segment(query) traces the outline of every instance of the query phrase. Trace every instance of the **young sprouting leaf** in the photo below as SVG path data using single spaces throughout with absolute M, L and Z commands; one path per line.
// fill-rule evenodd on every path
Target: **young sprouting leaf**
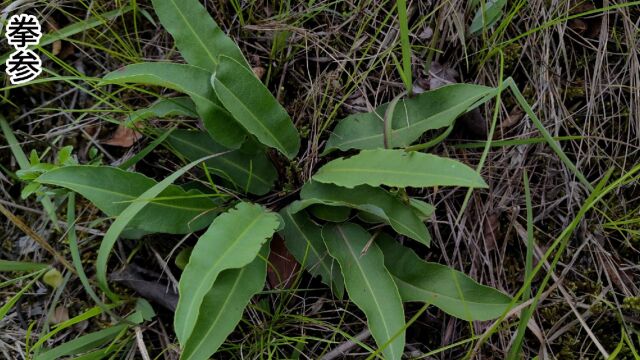
M 252 71 L 230 57 L 221 56 L 220 61 L 211 79 L 211 83 L 216 94 L 223 105 L 242 126 L 262 143 L 268 146 L 275 148 L 290 159 L 297 155 L 300 145 L 300 139 L 297 131 L 291 119 L 286 111 L 264 85 L 256 77 Z
M 460 272 L 437 263 L 432 263 L 421 260 L 414 252 L 386 235 L 382 234 L 377 238 L 376 242 L 384 254 L 384 260 L 386 267 L 393 277 L 398 288 L 403 301 L 420 301 L 434 305 L 451 315 L 469 321 L 494 319 L 502 314 L 510 306 L 511 298 L 498 290 L 482 285 Z
M 250 263 L 257 255 L 261 247 L 273 234 L 280 227 L 280 216 L 267 210 L 259 205 L 241 202 L 234 208 L 222 214 L 216 218 L 205 233 L 200 238 L 194 248 L 179 282 L 179 300 L 176 310 L 174 321 L 175 332 L 180 343 L 184 346 L 190 337 L 199 318 L 201 306 L 205 297 L 223 270 L 240 268 Z
M 53 185 L 67 188 L 80 194 L 109 216 L 117 216 L 144 192 L 156 184 L 156 181 L 141 174 L 122 170 L 114 167 L 77 165 L 59 168 L 45 173 L 38 177 L 35 181 L 42 184 Z M 217 202 L 203 196 L 201 192 L 196 190 L 184 191 L 180 186 L 171 185 L 158 196 L 159 200 L 154 200 L 146 206 L 128 223 L 128 228 L 141 230 L 148 232 L 179 234 L 184 234 L 196 231 L 207 226 L 216 215 Z
M 60 271 L 55 268 L 52 268 L 46 272 L 43 276 L 42 278 L 43 282 L 53 288 L 57 288 L 63 283 L 64 279 L 63 275 L 60 272 Z
M 199 0 L 152 0 L 153 7 L 163 26 L 173 37 L 176 45 L 184 59 L 190 64 L 213 72 L 218 62 L 219 55 L 225 55 L 233 58 L 248 68 L 245 58 L 235 42 L 224 33 L 209 14 Z
M 277 171 L 267 156 L 264 151 L 253 154 L 243 152 L 241 148 L 223 154 L 207 161 L 205 163 L 212 173 L 229 182 L 239 191 L 259 195 L 263 195 L 271 190 L 277 178 Z M 171 133 L 166 142 L 180 154 L 190 161 L 215 153 L 227 150 L 210 138 L 206 133 L 199 131 L 176 130 Z
M 333 292 L 337 297 L 342 298 L 344 291 L 344 281 L 338 265 L 332 257 L 328 254 L 326 246 L 322 238 L 322 228 L 311 221 L 305 212 L 300 212 L 293 215 L 290 211 L 290 206 L 281 210 L 280 213 L 285 225 L 283 229 L 278 232 L 284 240 L 287 248 L 298 262 L 303 265 L 308 272 L 313 276 L 320 276 L 323 283 L 331 287 Z
M 164 118 L 174 116 L 182 116 L 196 118 L 198 117 L 195 105 L 189 97 L 177 97 L 173 98 L 166 98 L 158 100 L 148 107 L 146 108 L 134 111 L 129 117 L 128 123 L 135 124 L 136 122 L 150 118 Z
M 121 69 L 111 72 L 104 77 L 101 84 L 119 84 L 134 83 L 166 87 L 183 93 L 190 96 L 196 106 L 197 111 L 211 137 L 221 144 L 229 148 L 238 148 L 244 140 L 246 133 L 221 105 L 212 89 L 209 81 L 211 72 L 192 65 L 164 62 L 152 62 L 128 65 Z
M 460 162 L 453 160 L 419 152 L 406 152 L 402 150 L 378 149 L 376 150 L 365 150 L 349 158 L 339 158 L 326 164 L 313 176 L 313 180 L 324 183 L 331 183 L 344 187 L 351 188 L 365 184 L 372 186 L 382 185 L 400 187 L 460 186 L 479 188 L 488 187 L 483 179 L 472 169 Z
M 373 337 L 380 348 L 385 346 L 382 352 L 385 359 L 401 359 L 405 343 L 405 322 L 403 305 L 397 288 L 391 276 L 384 265 L 383 254 L 374 242 L 366 249 L 371 236 L 368 232 L 358 225 L 351 223 L 324 226 L 322 236 L 330 254 L 338 261 L 345 280 L 345 286 L 350 298 L 366 315 L 369 328 Z
M 266 277 L 266 261 L 268 254 L 269 247 L 264 245 L 262 251 L 252 262 L 242 268 L 225 270 L 219 276 L 202 301 L 201 310 L 191 335 L 184 346 L 181 359 L 196 360 L 204 360 L 209 359 L 241 320 L 245 308 L 254 295 L 263 289 Z
M 408 146 L 419 138 L 425 131 L 450 126 L 457 117 L 486 101 L 496 90 L 492 88 L 478 85 L 466 84 L 454 84 L 420 94 L 414 97 L 398 101 L 393 109 L 391 127 L 387 141 L 390 148 Z M 379 106 L 374 112 L 353 114 L 340 121 L 332 133 L 325 147 L 324 154 L 336 149 L 344 151 L 351 149 L 368 149 L 385 148 L 384 133 L 384 118 L 390 103 Z
M 174 261 L 175 265 L 181 270 L 184 270 L 186 266 L 188 263 L 190 257 L 193 250 L 193 247 L 186 247 L 181 250 L 177 255 Z
M 409 201 L 410 205 L 411 205 L 418 215 L 423 221 L 427 219 L 432 215 L 435 210 L 434 206 L 421 200 L 413 198 L 410 198 Z
M 430 236 L 426 227 L 412 206 L 404 203 L 384 189 L 365 185 L 361 185 L 350 189 L 330 184 L 325 184 L 313 181 L 304 185 L 300 193 L 301 201 L 294 202 L 290 208 L 291 213 L 295 213 L 314 204 L 322 204 L 332 206 L 345 206 L 363 211 L 378 217 L 391 226 L 399 233 L 407 236 L 428 246 L 430 242 Z
M 502 15 L 505 6 L 507 2 L 506 0 L 480 0 L 478 6 L 477 11 L 473 19 L 469 29 L 469 34 L 475 34 L 494 25 Z M 480 3 L 484 1 L 484 5 Z

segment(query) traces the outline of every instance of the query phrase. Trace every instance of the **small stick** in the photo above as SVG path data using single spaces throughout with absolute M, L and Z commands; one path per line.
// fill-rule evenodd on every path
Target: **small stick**
M 75 268 L 62 256 L 58 253 L 55 250 L 48 242 L 23 222 L 21 218 L 13 214 L 7 209 L 2 205 L 0 203 L 0 213 L 4 214 L 5 216 L 21 230 L 35 241 L 44 249 L 48 252 L 53 255 L 56 260 L 73 273 L 77 275 Z
M 343 343 L 331 351 L 321 358 L 321 360 L 332 360 L 341 357 L 345 356 L 351 349 L 358 345 L 358 343 L 363 341 L 369 338 L 371 335 L 371 331 L 367 328 L 356 335 L 354 338 Z

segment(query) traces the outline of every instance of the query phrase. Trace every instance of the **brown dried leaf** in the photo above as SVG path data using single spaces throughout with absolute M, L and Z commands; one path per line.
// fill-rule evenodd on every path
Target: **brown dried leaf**
M 271 251 L 269 255 L 269 265 L 267 269 L 268 279 L 271 286 L 275 288 L 289 289 L 296 274 L 298 269 L 298 264 L 294 257 L 287 249 L 282 238 L 276 234 L 270 243 Z
M 266 72 L 266 70 L 265 68 L 260 66 L 255 66 L 257 67 L 253 67 L 252 69 L 255 75 L 258 79 L 262 80 Z
M 495 213 L 491 213 L 486 216 L 484 220 L 483 227 L 483 236 L 485 244 L 485 247 L 487 251 L 493 250 L 497 248 L 497 239 L 500 235 L 500 227 L 499 216 Z
M 70 319 L 69 317 L 69 313 L 67 308 L 63 306 L 60 306 L 56 307 L 52 315 L 49 320 L 51 324 L 59 324 L 66 321 Z
M 107 145 L 123 147 L 127 148 L 133 146 L 143 135 L 137 131 L 122 124 L 121 123 L 113 134 L 110 139 L 101 141 L 101 143 Z M 135 126 L 139 128 L 143 125 L 139 123 Z

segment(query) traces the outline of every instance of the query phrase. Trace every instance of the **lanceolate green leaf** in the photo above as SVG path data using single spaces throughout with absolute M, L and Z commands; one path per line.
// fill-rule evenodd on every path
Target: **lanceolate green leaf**
M 313 176 L 313 180 L 325 183 L 330 183 L 349 188 L 364 184 L 375 186 L 383 185 L 401 187 L 459 186 L 476 187 L 488 187 L 483 179 L 472 169 L 458 161 L 418 152 L 406 152 L 402 150 L 391 150 L 379 149 L 377 150 L 365 150 L 349 158 L 340 158 L 332 161 L 325 165 Z
M 234 208 L 216 218 L 209 228 L 200 238 L 193 250 L 189 261 L 181 277 L 179 284 L 179 299 L 174 320 L 175 331 L 181 345 L 185 345 L 192 333 L 200 314 L 200 310 L 204 297 L 212 287 L 221 272 L 228 269 L 240 268 L 250 263 L 257 255 L 262 245 L 270 238 L 280 225 L 280 217 L 259 205 L 241 202 Z
M 330 184 L 325 184 L 313 181 L 304 185 L 300 193 L 301 201 L 293 202 L 290 212 L 295 213 L 314 204 L 323 204 L 333 206 L 345 206 L 367 212 L 382 219 L 399 233 L 407 236 L 426 245 L 430 244 L 430 237 L 426 227 L 412 206 L 404 203 L 384 189 L 363 185 L 350 189 Z
M 64 187 L 80 194 L 109 216 L 117 216 L 145 191 L 156 185 L 156 181 L 141 174 L 122 170 L 114 167 L 78 165 L 62 167 L 48 172 L 38 177 L 35 181 L 39 183 Z M 193 232 L 208 226 L 216 215 L 216 209 L 220 203 L 204 196 L 201 192 L 196 190 L 184 191 L 180 186 L 170 185 L 154 199 L 137 214 L 126 226 L 130 229 L 135 229 L 151 232 L 182 234 Z
M 370 234 L 358 225 L 350 223 L 335 225 L 328 225 L 323 228 L 322 235 L 330 254 L 338 261 L 345 280 L 345 285 L 350 298 L 366 315 L 369 328 L 379 347 L 383 348 L 384 359 L 401 359 L 405 343 L 405 323 L 403 305 L 397 288 L 391 276 L 384 265 L 383 254 L 374 242 L 364 253 L 362 253 L 371 238 Z
M 334 294 L 340 298 L 342 298 L 344 290 L 344 281 L 338 265 L 328 253 L 326 246 L 322 238 L 322 228 L 311 221 L 304 212 L 293 214 L 289 211 L 288 207 L 279 212 L 284 221 L 285 227 L 278 233 L 283 237 L 286 247 L 300 264 L 303 264 L 307 271 L 314 276 L 320 276 L 323 282 L 332 288 Z
M 468 84 L 454 84 L 423 93 L 411 98 L 402 100 L 397 103 L 393 111 L 388 143 L 390 147 L 406 147 L 418 139 L 425 131 L 450 126 L 456 118 L 488 98 L 494 93 L 495 89 L 483 86 Z M 367 149 L 384 148 L 384 118 L 389 102 L 377 108 L 374 112 L 354 114 L 340 121 L 332 133 L 325 148 L 325 153 L 335 149 L 343 150 L 354 149 Z
M 159 118 L 163 118 L 173 116 L 183 116 L 196 118 L 197 116 L 195 105 L 189 97 L 176 97 L 174 98 L 167 98 L 158 100 L 147 108 L 134 111 L 129 117 L 128 121 L 132 123 L 154 117 Z
M 248 65 L 236 43 L 222 31 L 205 9 L 200 0 L 153 0 L 153 6 L 164 28 L 173 36 L 175 43 L 185 60 L 190 64 L 213 72 L 218 61 L 219 55 L 225 55 L 233 58 L 248 68 Z
M 383 253 L 386 267 L 394 278 L 403 301 L 419 301 L 434 305 L 451 315 L 468 321 L 493 319 L 499 316 L 510 306 L 511 298 L 495 289 L 482 285 L 460 272 L 440 264 L 423 261 L 410 249 L 403 246 L 388 236 L 382 235 L 375 239 Z
M 433 213 L 436 209 L 432 205 L 421 200 L 413 198 L 410 198 L 409 201 L 410 204 L 416 212 L 421 219 L 424 220 L 428 219 Z
M 201 307 L 200 315 L 196 323 L 192 334 L 187 341 L 182 352 L 181 359 L 190 360 L 205 360 L 210 358 L 233 330 L 241 319 L 246 306 L 254 295 L 263 289 L 266 277 L 266 260 L 268 256 L 268 246 L 265 245 L 259 256 L 254 259 L 251 263 L 241 268 L 225 270 L 220 275 L 204 298 Z
M 206 70 L 192 65 L 163 62 L 154 62 L 150 63 L 142 63 L 130 65 L 110 73 L 103 78 L 102 84 L 112 83 L 116 84 L 135 83 L 165 87 L 189 95 L 195 104 L 198 113 L 202 119 L 207 130 L 214 140 L 230 148 L 238 148 L 246 136 L 246 132 L 242 128 L 221 105 L 211 88 L 210 81 L 210 72 Z
M 243 127 L 265 145 L 275 148 L 290 159 L 297 155 L 300 145 L 300 139 L 298 133 L 285 109 L 281 106 L 270 92 L 256 77 L 253 72 L 234 59 L 222 55 L 214 74 L 211 78 L 211 83 L 216 94 L 224 106 Z
M 231 183 L 238 191 L 251 193 L 259 195 L 263 195 L 270 191 L 277 177 L 277 172 L 264 152 L 260 152 L 253 154 L 248 154 L 239 149 L 209 160 L 204 163 L 214 174 Z M 213 153 L 223 152 L 225 148 L 214 141 L 204 132 L 183 130 L 176 130 L 167 138 L 167 143 L 188 160 L 191 161 Z

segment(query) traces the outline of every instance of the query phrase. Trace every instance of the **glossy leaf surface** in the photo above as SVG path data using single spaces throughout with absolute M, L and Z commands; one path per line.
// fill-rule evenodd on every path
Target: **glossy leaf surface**
M 260 255 L 247 265 L 238 269 L 230 269 L 222 272 L 202 301 L 200 315 L 194 327 L 192 334 L 187 341 L 181 355 L 181 359 L 196 360 L 205 360 L 210 358 L 235 328 L 242 318 L 245 308 L 253 296 L 263 289 L 266 277 L 266 268 L 267 264 L 265 260 L 268 256 L 268 246 L 263 246 L 263 250 Z
M 199 131 L 179 130 L 174 130 L 167 139 L 167 143 L 188 160 L 192 161 L 214 153 L 223 153 L 219 156 L 206 161 L 205 163 L 212 173 L 231 183 L 237 191 L 250 193 L 258 195 L 263 195 L 270 191 L 277 178 L 277 172 L 273 165 L 264 152 L 258 152 L 254 154 L 244 152 L 240 149 L 224 153 L 228 150 L 213 140 L 205 133 Z
M 116 217 L 145 191 L 158 183 L 154 180 L 138 173 L 125 171 L 115 167 L 78 165 L 62 167 L 45 173 L 36 179 L 38 183 L 63 187 L 80 194 L 109 216 Z M 128 223 L 127 228 L 160 233 L 183 234 L 193 232 L 208 226 L 217 213 L 215 210 L 220 203 L 203 196 L 202 192 L 195 190 L 185 191 L 177 185 L 170 185 L 154 200 L 147 205 L 132 219 Z
M 390 148 L 405 147 L 413 143 L 426 131 L 451 125 L 457 117 L 476 106 L 495 92 L 493 88 L 478 85 L 466 84 L 453 84 L 420 94 L 412 98 L 405 99 L 397 102 L 391 114 L 386 115 L 392 119 L 388 142 Z M 384 148 L 384 124 L 385 114 L 391 103 L 380 105 L 374 112 L 353 114 L 340 121 L 332 133 L 325 147 L 325 153 L 337 149 L 344 151 L 350 149 L 369 149 Z
M 334 206 L 344 206 L 364 211 L 381 219 L 399 233 L 407 236 L 428 246 L 431 239 L 425 225 L 410 204 L 405 204 L 396 197 L 383 189 L 366 185 L 361 185 L 350 189 L 330 184 L 325 184 L 317 182 L 311 182 L 304 185 L 300 193 L 301 201 L 294 202 L 291 207 L 291 212 L 295 213 L 312 205 L 319 204 Z
M 382 352 L 384 359 L 401 359 L 405 343 L 405 323 L 403 305 L 397 288 L 391 276 L 384 265 L 383 253 L 373 242 L 364 254 L 363 252 L 372 235 L 358 225 L 350 223 L 335 225 L 328 225 L 323 228 L 323 237 L 330 254 L 338 261 L 345 280 L 345 286 L 351 300 L 363 311 L 367 318 L 367 322 L 372 335 L 379 347 L 385 346 Z
M 377 186 L 382 185 L 400 187 L 460 186 L 481 188 L 487 186 L 483 179 L 471 168 L 457 161 L 419 152 L 407 152 L 399 150 L 376 149 L 378 150 L 363 150 L 358 154 L 348 158 L 341 158 L 331 161 L 317 171 L 312 179 L 324 183 L 332 183 L 342 187 L 353 188 L 359 185 Z
M 447 313 L 456 317 L 469 321 L 493 319 L 500 316 L 510 305 L 512 298 L 499 291 L 480 284 L 464 274 L 440 264 L 427 262 L 421 259 L 410 249 L 400 244 L 388 236 L 377 237 L 376 241 L 383 252 L 386 267 L 394 278 L 403 301 L 418 301 L 433 304 Z
M 215 219 L 209 228 L 200 238 L 196 244 L 179 282 L 179 301 L 176 309 L 174 321 L 175 331 L 179 341 L 184 346 L 191 335 L 201 314 L 200 310 L 205 297 L 216 281 L 221 272 L 228 269 L 235 269 L 243 267 L 253 261 L 262 246 L 280 226 L 280 217 L 259 205 L 241 202 L 234 208 L 222 214 Z
M 181 92 L 190 96 L 196 106 L 197 111 L 210 135 L 218 142 L 229 148 L 238 148 L 244 140 L 246 133 L 220 103 L 210 85 L 210 71 L 191 65 L 165 62 L 149 62 L 129 65 L 108 74 L 104 77 L 102 83 L 124 84 L 131 83 L 160 86 Z
M 230 56 L 248 67 L 242 53 L 234 41 L 225 34 L 216 23 L 199 0 L 152 0 L 153 7 L 163 26 L 173 37 L 176 45 L 184 59 L 190 64 L 213 72 L 217 63 L 220 55 Z
M 216 94 L 226 109 L 232 114 L 233 118 L 265 145 L 275 148 L 290 159 L 297 155 L 300 145 L 300 140 L 297 130 L 286 111 L 252 71 L 233 59 L 228 57 L 222 56 L 214 74 L 211 78 L 211 83 Z

